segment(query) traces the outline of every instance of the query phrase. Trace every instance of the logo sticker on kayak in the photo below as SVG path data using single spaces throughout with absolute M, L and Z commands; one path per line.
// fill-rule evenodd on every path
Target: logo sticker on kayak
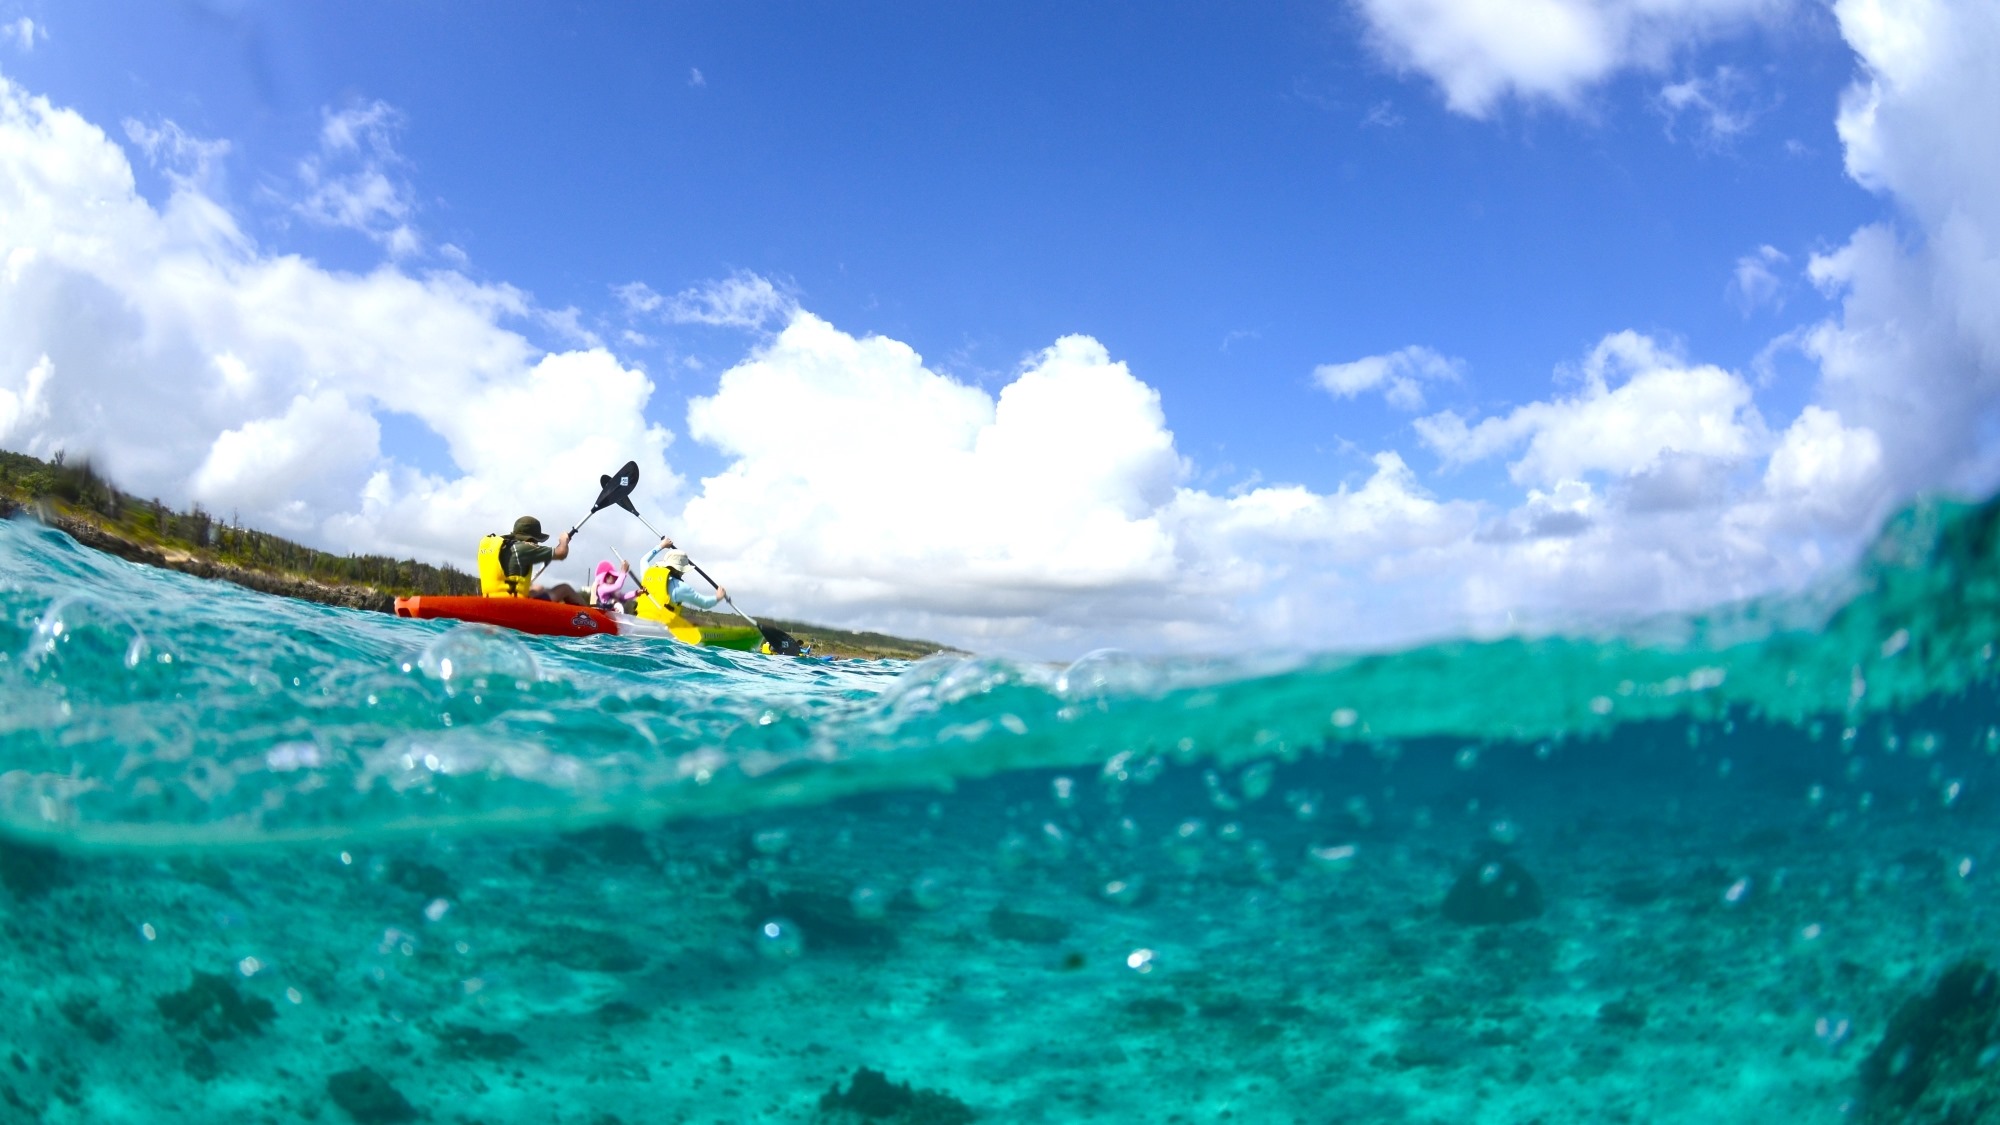
M 587 614 L 579 612 L 572 619 L 572 626 L 581 629 L 596 629 L 595 623 L 591 617 Z

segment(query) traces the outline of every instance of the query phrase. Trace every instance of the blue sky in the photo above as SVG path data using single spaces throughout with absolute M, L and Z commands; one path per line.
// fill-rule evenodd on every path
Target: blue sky
M 1725 293 L 1735 259 L 1761 243 L 1801 256 L 1882 209 L 1841 173 L 1832 112 L 1852 59 L 1823 13 L 1712 53 L 1759 72 L 1746 99 L 1770 108 L 1744 136 L 1716 142 L 1694 114 L 1672 119 L 1657 105 L 1658 80 L 1627 79 L 1593 95 L 1583 114 L 1512 106 L 1491 123 L 1449 114 L 1432 91 L 1369 58 L 1353 16 L 1335 5 L 619 5 L 610 14 L 514 3 L 472 16 L 459 5 L 65 4 L 55 37 L 18 65 L 23 79 L 101 120 L 166 116 L 200 135 L 231 138 L 230 189 L 261 239 L 351 269 L 372 265 L 377 248 L 349 232 L 256 221 L 258 184 L 285 180 L 320 128 L 322 107 L 380 98 L 404 116 L 396 140 L 427 231 L 467 252 L 472 270 L 607 321 L 618 314 L 612 286 L 638 278 L 668 292 L 740 268 L 789 281 L 812 309 L 853 331 L 888 333 L 965 376 L 1010 372 L 1020 358 L 1068 331 L 1094 334 L 1160 388 L 1183 446 L 1226 484 L 1253 474 L 1328 488 L 1366 465 L 1339 445 L 1403 420 L 1312 396 L 1311 368 L 1420 342 L 1469 364 L 1468 403 L 1492 405 L 1542 394 L 1552 371 L 1615 326 L 1668 332 L 1705 360 L 1745 365 L 1774 333 L 1770 316 L 1743 316 Z M 725 365 L 743 350 L 737 334 L 689 332 L 665 344 Z M 709 379 L 675 376 L 674 390 L 706 392 Z M 630 349 L 665 375 L 662 349 Z
M 1773 487 L 1769 458 L 1815 402 L 1843 418 L 1828 434 L 1861 433 L 1867 422 L 1828 397 L 1828 349 L 1801 346 L 1816 325 L 1865 336 L 1843 309 L 1860 284 L 1805 276 L 1874 222 L 1919 256 L 1933 234 L 1916 188 L 1850 174 L 1841 98 L 1882 73 L 1863 6 L 1769 0 L 1679 0 L 1655 20 L 1616 0 L 1544 0 L 1551 13 L 1596 27 L 1601 41 L 1563 58 L 1559 26 L 1486 28 L 1460 0 L 1191 4 L 550 5 L 16 2 L 0 21 L 34 28 L 0 55 L 0 75 L 95 125 L 127 150 L 145 204 L 164 215 L 177 191 L 196 192 L 225 212 L 260 263 L 296 254 L 330 275 L 450 275 L 523 293 L 530 308 L 494 322 L 549 354 L 597 348 L 653 384 L 637 410 L 672 437 L 663 456 L 699 516 L 702 482 L 745 461 L 741 442 L 697 439 L 688 412 L 802 312 L 856 338 L 883 337 L 915 348 L 933 374 L 998 396 L 1062 336 L 1087 336 L 1157 397 L 1182 487 L 1221 499 L 1284 484 L 1323 498 L 1363 489 L 1393 449 L 1412 475 L 1409 488 L 1487 534 L 1562 484 L 1503 459 L 1541 429 L 1532 416 L 1483 445 L 1447 446 L 1416 423 L 1445 410 L 1471 424 L 1576 394 L 1591 351 L 1616 332 L 1638 333 L 1667 367 L 1723 369 L 1754 399 L 1743 438 L 1700 449 L 1739 490 Z M 1807 565 L 1737 557 L 1721 579 L 1696 562 L 1669 598 L 1607 597 L 1618 608 L 1653 608 L 1803 581 L 1899 496 L 1977 476 L 1975 448 L 1955 463 L 1900 475 L 1790 538 L 1815 544 Z M 955 604 L 948 596 L 829 595 L 850 565 L 773 594 L 791 610 L 899 623 L 1003 641 L 1086 603 Z M 422 410 L 358 389 L 341 400 L 377 425 L 373 464 L 445 478 L 477 475 Z M 1344 398 L 1316 384 L 1314 370 L 1413 347 L 1448 364 L 1411 409 L 1369 389 Z M 780 301 L 770 320 L 720 325 L 635 310 L 620 290 L 694 297 L 730 277 L 767 280 Z M 1126 626 L 1161 578 L 1144 566 L 1090 595 L 1111 640 L 1171 647 L 1214 639 L 1168 622 Z M 1271 593 L 1284 575 L 1333 563 L 1254 557 L 1215 564 L 1265 578 L 1227 594 L 1237 619 L 1296 620 L 1308 592 Z M 1601 506 L 1685 450 L 1667 441 L 1627 458 L 1565 459 Z M 379 175 L 394 204 L 343 224 L 310 194 L 357 170 Z M 278 516 L 320 540 L 366 538 L 387 525 L 331 500 Z M 189 138 L 227 144 L 200 167 L 144 152 L 137 132 L 170 124 Z M 717 528 L 718 549 L 779 566 L 783 550 Z M 1518 591 L 1489 604 L 1458 589 L 1459 619 L 1484 619 L 1507 598 L 1567 610 Z M 133 462 L 141 484 L 171 491 L 175 469 Z M 59 440 L 52 422 L 5 436 L 11 446 Z M 1387 555 L 1339 559 L 1357 583 Z M 335 120 L 361 122 L 355 145 L 330 142 Z M 188 490 L 231 498 L 214 470 Z M 1430 617 L 1367 635 L 1450 628 Z M 298 377 L 326 389 L 308 355 Z M 246 433 L 247 413 L 214 428 Z M 1977 5 L 1957 14 L 1984 33 Z

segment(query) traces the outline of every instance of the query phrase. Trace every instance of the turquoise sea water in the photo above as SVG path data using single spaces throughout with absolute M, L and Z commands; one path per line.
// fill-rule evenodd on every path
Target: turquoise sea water
M 0 1122 L 322 1121 L 549 1122 L 1345 1122 L 2000 1121 L 2000 979 L 1993 976 L 2000 772 L 1998 507 L 1929 504 L 1898 517 L 1856 569 L 1808 594 L 1558 637 L 1439 643 L 1399 652 L 1159 661 L 1099 652 L 1064 668 L 976 658 L 821 664 L 622 639 L 548 640 L 320 607 L 122 563 L 30 521 L 0 522 L 0 1038 Z

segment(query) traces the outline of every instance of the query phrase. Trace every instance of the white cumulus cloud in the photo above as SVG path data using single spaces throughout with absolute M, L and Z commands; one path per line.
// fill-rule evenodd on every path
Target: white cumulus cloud
M 705 480 L 682 516 L 688 541 L 704 544 L 740 582 L 785 612 L 882 623 L 967 641 L 1049 651 L 1110 640 L 1147 647 L 1238 647 L 1248 622 L 1268 641 L 1303 643 L 1350 609 L 1371 614 L 1371 629 L 1389 630 L 1387 601 L 1369 596 L 1356 571 L 1373 571 L 1385 553 L 1433 548 L 1471 532 L 1473 506 L 1432 499 L 1396 454 L 1380 453 L 1366 482 L 1331 494 L 1278 485 L 1227 498 L 1191 488 L 1155 391 L 1089 336 L 1065 336 L 1027 361 L 997 396 L 936 371 L 899 340 L 853 336 L 802 310 L 771 340 L 721 376 L 716 393 L 689 404 L 689 433 L 731 457 L 726 470 Z
M 0 77 L 0 436 L 10 448 L 92 457 L 124 487 L 180 502 L 194 500 L 335 549 L 394 552 L 469 565 L 474 537 L 531 511 L 554 523 L 582 514 L 600 473 L 636 455 L 650 496 L 673 499 L 680 483 L 664 461 L 670 433 L 644 419 L 652 383 L 598 347 L 544 354 L 507 324 L 541 315 L 527 294 L 441 270 L 415 278 L 389 263 L 363 275 L 331 271 L 297 256 L 265 252 L 190 175 L 176 180 L 170 198 L 157 208 L 139 196 L 125 151 L 98 127 Z M 451 472 L 428 476 L 383 454 L 376 418 L 387 411 L 411 417 L 437 434 L 450 455 Z M 156 152 L 173 150 L 184 134 L 164 123 L 140 129 L 134 144 Z M 342 123 L 329 115 L 329 143 L 365 145 L 366 122 Z
M 399 172 L 403 161 L 394 144 L 403 123 L 402 113 L 385 102 L 378 100 L 324 112 L 318 152 L 299 162 L 298 174 L 308 193 L 294 205 L 297 212 L 313 222 L 363 233 L 397 256 L 412 254 L 421 248 L 421 240 L 411 222 L 415 209 L 410 188 Z
M 1684 46 L 1787 11 L 1791 0 L 1353 0 L 1378 51 L 1395 66 L 1419 72 L 1439 85 L 1451 110 L 1477 117 L 1487 116 L 1507 97 L 1572 105 L 1587 90 L 1624 68 L 1660 69 Z
M 1366 392 L 1380 390 L 1389 404 L 1397 409 L 1415 411 L 1424 406 L 1422 384 L 1426 381 L 1455 381 L 1461 377 L 1463 364 L 1423 346 L 1409 346 L 1399 350 L 1344 363 L 1319 365 L 1313 372 L 1314 383 L 1338 397 L 1352 398 Z
M 1822 367 L 1821 399 L 1848 425 L 1863 427 L 1879 437 L 1882 468 L 1895 494 L 1942 486 L 1983 493 L 2000 484 L 2000 464 L 1988 436 L 2000 421 L 2000 239 L 2000 122 L 1990 108 L 2000 101 L 2000 6 L 1978 0 L 1841 0 L 1833 6 L 1842 31 L 1859 56 L 1862 71 L 1843 98 L 1837 124 L 1851 176 L 1898 204 L 1899 221 L 1863 227 L 1839 248 L 1811 259 L 1807 276 L 1840 303 L 1840 312 L 1808 333 L 1805 346 Z
M 1751 101 L 1753 84 L 1740 69 L 1722 65 L 1706 76 L 1693 76 L 1662 86 L 1657 103 L 1667 119 L 1668 134 L 1672 136 L 1681 131 L 1684 119 L 1695 122 L 1693 136 L 1700 142 L 1716 145 L 1726 143 L 1749 130 L 1760 111 Z
M 1740 461 L 1762 450 L 1766 432 L 1748 384 L 1735 374 L 1710 365 L 1689 366 L 1649 337 L 1628 331 L 1607 337 L 1590 352 L 1581 369 L 1582 390 L 1574 396 L 1520 406 L 1507 414 L 1470 423 L 1450 410 L 1417 421 L 1420 438 L 1449 463 L 1468 463 L 1527 446 L 1521 456 L 1509 464 L 1510 475 L 1520 483 L 1552 484 L 1594 473 L 1624 476 L 1652 468 L 1669 454 L 1691 455 L 1728 462 Z
M 47 29 L 28 16 L 22 16 L 10 22 L 0 24 L 0 38 L 12 43 L 16 48 L 24 52 L 31 52 L 38 41 L 45 41 L 48 37 Z
M 789 316 L 797 307 L 796 299 L 768 279 L 749 271 L 739 271 L 726 278 L 681 291 L 671 298 L 661 298 L 647 290 L 639 283 L 637 299 L 649 311 L 658 307 L 671 323 L 698 324 L 756 330 Z
M 1785 283 L 1776 271 L 1790 264 L 1789 257 L 1771 245 L 1761 245 L 1755 252 L 1738 257 L 1727 292 L 1745 317 L 1765 306 L 1783 308 Z

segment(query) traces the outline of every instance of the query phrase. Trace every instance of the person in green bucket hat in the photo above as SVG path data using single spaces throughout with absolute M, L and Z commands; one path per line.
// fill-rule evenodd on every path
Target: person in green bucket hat
M 530 583 L 538 566 L 568 558 L 570 537 L 568 531 L 557 539 L 553 547 L 546 545 L 548 538 L 536 516 L 523 516 L 515 521 L 512 531 L 503 537 L 498 556 L 500 569 L 510 585 Z M 589 605 L 587 596 L 566 582 L 549 587 L 530 585 L 526 593 L 527 597 L 579 605 Z

